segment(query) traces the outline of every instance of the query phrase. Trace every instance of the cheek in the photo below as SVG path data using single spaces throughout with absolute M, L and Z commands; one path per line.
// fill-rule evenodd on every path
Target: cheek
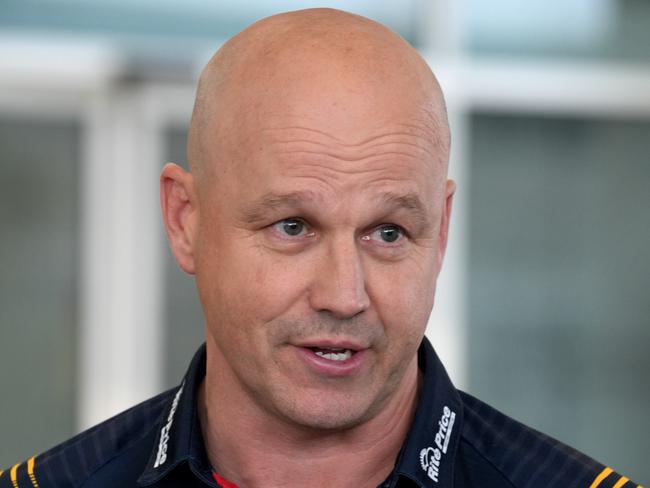
M 240 273 L 239 278 L 246 290 L 244 294 L 247 301 L 246 308 L 258 310 L 259 319 L 268 322 L 279 317 L 290 314 L 294 308 L 300 305 L 305 295 L 307 284 L 305 269 L 297 259 L 275 254 L 263 249 L 252 248 L 239 268 Z
M 383 322 L 387 328 L 387 333 L 408 334 L 418 334 L 423 333 L 432 307 L 435 291 L 435 273 L 432 265 L 423 266 L 421 261 L 404 261 L 393 266 L 377 268 L 368 273 L 368 291 L 375 306 Z
M 300 272 L 301 267 L 296 263 L 281 256 L 273 255 L 244 239 L 233 239 L 228 243 L 224 243 L 214 251 L 206 254 L 197 273 L 197 281 L 206 315 L 210 323 L 219 323 L 224 321 L 235 324 L 238 330 L 248 329 L 257 324 L 263 324 L 285 314 L 289 308 L 299 301 L 304 288 L 305 274 Z

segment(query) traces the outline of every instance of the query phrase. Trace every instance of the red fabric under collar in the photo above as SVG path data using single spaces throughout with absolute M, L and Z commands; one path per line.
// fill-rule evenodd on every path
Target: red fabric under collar
M 220 487 L 225 488 L 238 488 L 237 485 L 225 479 L 218 474 L 217 473 L 213 473 L 213 477 Z

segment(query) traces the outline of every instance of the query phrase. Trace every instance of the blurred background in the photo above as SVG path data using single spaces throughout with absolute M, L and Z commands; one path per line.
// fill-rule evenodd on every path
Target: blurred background
M 650 356 L 650 15 L 648 0 L 491 0 L 404 0 L 397 2 L 350 0 L 324 3 L 382 21 L 417 47 L 438 75 L 447 96 L 453 133 L 452 176 L 459 182 L 448 255 L 428 333 L 457 385 L 514 417 L 588 453 L 641 482 L 650 480 Z M 306 1 L 114 0 L 0 0 L 0 464 L 3 468 L 43 450 L 149 396 L 179 383 L 191 356 L 202 341 L 202 318 L 192 279 L 178 270 L 166 246 L 158 208 L 158 173 L 166 160 L 185 164 L 186 131 L 199 69 L 224 40 L 259 18 L 282 11 L 324 5 Z

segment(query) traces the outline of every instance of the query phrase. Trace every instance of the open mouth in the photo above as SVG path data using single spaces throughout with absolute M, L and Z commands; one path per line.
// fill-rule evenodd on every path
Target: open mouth
M 348 360 L 352 358 L 356 351 L 350 349 L 336 348 L 309 347 L 310 350 L 314 352 L 314 354 L 325 359 L 332 361 L 339 361 L 339 362 Z
M 349 377 L 360 373 L 364 368 L 367 363 L 367 347 L 350 342 L 344 343 L 343 341 L 333 344 L 328 341 L 321 341 L 303 344 L 298 346 L 296 350 L 300 352 L 299 356 L 303 358 L 309 368 L 318 375 L 326 377 Z

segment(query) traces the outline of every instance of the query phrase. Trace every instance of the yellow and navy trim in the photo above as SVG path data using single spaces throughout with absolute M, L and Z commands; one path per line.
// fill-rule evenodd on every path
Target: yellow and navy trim
M 37 479 L 35 471 L 36 458 L 32 457 L 25 463 L 18 463 L 12 466 L 7 472 L 0 470 L 0 487 L 23 488 L 41 488 Z
M 11 468 L 10 473 L 11 481 L 14 487 L 18 488 L 17 474 L 17 470 L 20 464 L 16 464 Z
M 27 465 L 27 469 L 28 475 L 32 484 L 34 488 L 40 488 L 38 482 L 37 482 L 34 470 L 35 464 L 35 457 L 33 457 L 28 460 Z
M 594 479 L 588 488 L 644 488 L 640 485 L 637 485 L 629 480 L 626 476 L 622 476 L 609 467 L 604 467 Z

